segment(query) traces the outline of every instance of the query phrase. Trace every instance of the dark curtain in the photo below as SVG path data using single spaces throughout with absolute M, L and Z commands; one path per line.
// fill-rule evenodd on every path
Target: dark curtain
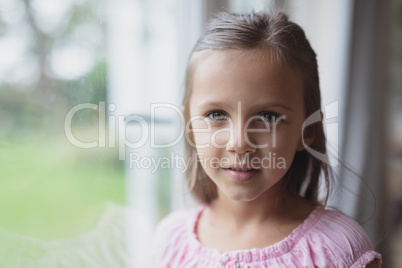
M 357 220 L 367 232 L 376 250 L 383 254 L 385 263 L 382 267 L 392 267 L 387 256 L 389 250 L 387 242 L 389 221 L 388 204 L 386 196 L 386 145 L 385 140 L 387 119 L 386 114 L 386 101 L 388 88 L 387 81 L 387 59 L 389 29 L 387 19 L 389 15 L 388 0 L 355 0 L 352 20 L 350 42 L 348 84 L 345 94 L 346 104 L 344 114 L 342 130 L 343 140 L 340 155 L 341 160 L 354 171 L 362 177 L 360 178 L 346 169 L 340 168 L 339 174 L 341 181 L 337 198 L 337 207 Z

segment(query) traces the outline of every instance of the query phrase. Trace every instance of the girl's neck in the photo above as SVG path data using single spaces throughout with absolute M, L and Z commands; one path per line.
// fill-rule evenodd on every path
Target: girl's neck
M 232 229 L 240 229 L 246 226 L 250 226 L 264 224 L 279 224 L 291 221 L 298 221 L 302 220 L 308 216 L 310 212 L 314 209 L 315 205 L 310 202 L 308 202 L 299 197 L 294 197 L 284 196 L 279 186 L 272 188 L 256 199 L 251 201 L 235 201 L 230 199 L 221 192 L 218 192 L 218 198 L 213 202 L 210 205 L 209 211 L 217 224 L 221 223 Z

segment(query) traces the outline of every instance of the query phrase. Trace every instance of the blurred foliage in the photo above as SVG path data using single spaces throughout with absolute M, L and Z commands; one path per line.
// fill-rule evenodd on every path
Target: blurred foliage
M 71 1 L 72 5 L 66 13 L 66 23 L 62 23 L 53 31 L 43 31 L 36 19 L 37 13 L 33 6 L 34 1 L 26 0 L 11 0 L 23 3 L 26 13 L 19 21 L 10 24 L 0 15 L 0 40 L 10 33 L 15 34 L 14 27 L 21 24 L 29 27 L 31 36 L 27 45 L 27 54 L 34 57 L 38 64 L 37 78 L 30 82 L 0 79 L 0 227 L 13 232 L 46 240 L 71 237 L 84 232 L 95 225 L 108 201 L 124 203 L 125 199 L 123 162 L 119 161 L 116 148 L 79 149 L 69 143 L 64 132 L 64 122 L 67 112 L 76 105 L 83 103 L 91 103 L 96 104 L 107 101 L 107 63 L 105 57 L 105 34 L 106 24 L 102 20 L 103 1 L 92 0 L 82 1 Z M 74 79 L 57 76 L 52 68 L 51 57 L 59 42 L 72 43 L 94 54 L 92 68 L 86 73 Z M 74 118 L 73 131 L 75 135 L 93 140 L 97 138 L 98 124 L 98 111 L 79 112 Z M 83 37 L 76 37 L 76 30 L 87 24 L 96 25 L 96 29 L 100 29 L 100 41 L 91 44 L 92 32 Z
M 32 1 L 26 0 L 14 0 L 23 2 L 27 11 L 23 19 L 30 27 L 33 34 L 29 47 L 30 53 L 34 55 L 39 62 L 39 72 L 37 81 L 31 84 L 15 83 L 11 84 L 0 80 L 0 111 L 12 116 L 12 123 L 15 127 L 8 130 L 8 135 L 14 136 L 17 127 L 19 132 L 31 131 L 43 127 L 40 118 L 44 118 L 48 121 L 60 122 L 68 110 L 78 104 L 87 102 L 96 104 L 101 101 L 106 101 L 107 83 L 107 65 L 105 57 L 105 22 L 100 25 L 103 38 L 95 48 L 87 48 L 95 50 L 96 56 L 93 68 L 86 74 L 75 80 L 63 80 L 55 76 L 49 63 L 50 55 L 56 42 L 74 40 L 74 31 L 83 24 L 91 22 L 99 25 L 100 15 L 98 14 L 104 1 L 81 1 L 74 3 L 67 15 L 69 16 L 67 25 L 58 29 L 57 34 L 44 32 L 39 26 L 33 15 L 35 11 L 32 6 Z M 13 25 L 8 25 L 0 18 L 0 31 L 3 32 Z M 82 118 L 81 120 L 92 120 L 89 118 Z
M 28 236 L 37 237 L 44 240 L 50 240 L 56 238 L 65 238 L 80 234 L 94 226 L 104 209 L 106 200 L 124 204 L 124 176 L 122 167 L 113 165 L 107 158 L 112 158 L 116 156 L 112 150 L 83 151 L 56 140 L 41 144 L 25 143 L 16 143 L 0 146 L 0 163 L 7 163 L 0 170 L 0 226 L 14 232 Z M 97 158 L 93 157 L 96 152 Z
M 103 61 L 98 64 L 87 74 L 83 77 L 78 80 L 73 81 L 69 81 L 60 91 L 60 95 L 72 106 L 87 102 L 88 103 L 98 104 L 100 102 L 106 102 L 107 84 L 107 65 L 105 61 Z

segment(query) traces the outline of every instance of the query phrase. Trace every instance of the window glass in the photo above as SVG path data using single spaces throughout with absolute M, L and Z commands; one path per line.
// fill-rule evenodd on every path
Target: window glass
M 120 115 L 124 119 L 136 113 L 145 120 L 149 119 L 151 103 L 166 102 L 180 107 L 178 95 L 182 76 L 183 63 L 188 56 L 190 42 L 185 34 L 179 36 L 178 31 L 184 29 L 188 32 L 199 27 L 189 22 L 201 18 L 201 9 L 184 1 L 68 0 L 59 1 L 41 0 L 4 0 L 0 5 L 0 198 L 0 255 L 10 257 L 6 260 L 0 259 L 0 266 L 14 267 L 16 261 L 21 268 L 44 262 L 44 268 L 56 260 L 66 267 L 89 267 L 88 262 L 93 261 L 109 267 L 123 267 L 120 262 L 135 260 L 131 267 L 150 267 L 149 248 L 153 226 L 158 218 L 168 213 L 175 201 L 171 202 L 172 170 L 159 170 L 155 173 L 149 172 L 150 180 L 136 172 L 124 158 L 127 144 L 119 145 Z M 158 138 L 169 132 L 164 124 L 156 126 Z M 152 156 L 169 156 L 170 150 L 152 150 Z M 134 141 L 130 131 L 133 124 L 123 131 L 127 142 Z M 138 207 L 148 209 L 148 216 L 140 215 Z M 161 112 L 162 121 L 169 122 L 169 116 Z M 151 152 L 144 148 L 129 152 L 138 153 Z M 142 241 L 141 245 L 133 243 L 135 239 Z M 59 252 L 52 249 L 58 247 L 64 248 Z
M 118 160 L 115 148 L 101 148 L 99 141 L 99 122 L 104 112 L 101 104 L 107 100 L 108 68 L 106 57 L 106 27 L 104 1 L 67 0 L 63 1 L 37 0 L 32 1 L 6 0 L 0 3 L 0 147 L 1 166 L 0 171 L 0 226 L 7 231 L 47 241 L 55 239 L 65 238 L 80 234 L 92 228 L 99 219 L 107 201 L 122 204 L 125 200 L 123 163 Z M 92 149 L 84 149 L 72 144 L 67 137 L 71 129 L 70 140 L 74 139 L 88 145 L 95 144 Z M 85 103 L 94 105 L 78 110 L 72 115 L 72 108 Z M 70 111 L 71 121 L 67 118 Z

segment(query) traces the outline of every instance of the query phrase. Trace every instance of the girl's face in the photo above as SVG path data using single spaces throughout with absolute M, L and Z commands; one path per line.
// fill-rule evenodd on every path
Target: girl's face
M 203 56 L 198 61 L 193 76 L 192 93 L 190 97 L 189 104 L 191 127 L 198 157 L 206 173 L 217 186 L 219 196 L 223 194 L 232 200 L 243 201 L 251 201 L 257 199 L 264 193 L 268 193 L 283 177 L 291 165 L 297 150 L 302 150 L 301 133 L 305 115 L 303 96 L 302 79 L 299 73 L 272 63 L 260 53 L 232 50 L 234 51 L 215 51 Z

